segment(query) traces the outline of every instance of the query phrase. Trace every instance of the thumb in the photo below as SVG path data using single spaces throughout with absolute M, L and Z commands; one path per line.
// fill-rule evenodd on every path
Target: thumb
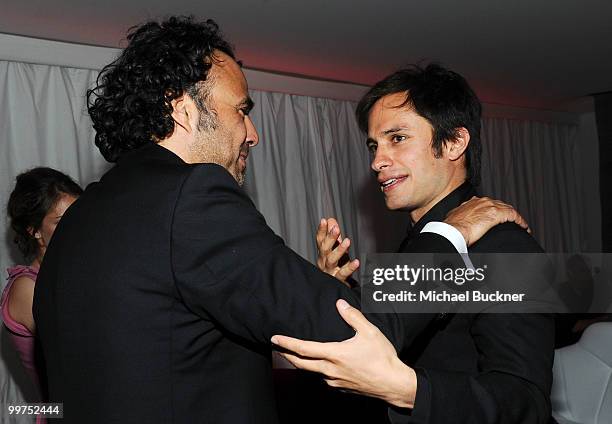
M 360 311 L 349 304 L 343 299 L 339 299 L 336 304 L 339 313 L 344 320 L 348 324 L 357 332 L 364 331 L 374 326 L 370 323 Z

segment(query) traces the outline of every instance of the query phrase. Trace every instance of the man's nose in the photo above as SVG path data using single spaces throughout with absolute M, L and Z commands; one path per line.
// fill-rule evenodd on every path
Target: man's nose
M 375 172 L 379 172 L 388 167 L 392 165 L 392 160 L 390 156 L 384 147 L 379 146 L 376 150 L 374 157 L 371 163 L 371 169 L 375 171 Z
M 259 137 L 256 129 L 250 117 L 248 115 L 245 117 L 246 121 L 246 127 L 247 131 L 246 136 L 246 141 L 249 146 L 249 147 L 253 147 L 257 145 L 259 142 Z

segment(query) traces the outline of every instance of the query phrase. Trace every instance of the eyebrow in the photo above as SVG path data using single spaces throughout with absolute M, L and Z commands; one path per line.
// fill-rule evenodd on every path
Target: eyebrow
M 396 127 L 389 129 L 382 132 L 382 135 L 387 135 L 402 131 L 403 130 L 409 130 L 409 128 L 407 127 Z
M 243 99 L 239 105 L 239 108 L 243 109 L 247 109 L 246 110 L 245 114 L 248 114 L 252 110 L 254 106 L 254 102 L 250 96 L 248 98 L 247 96 L 244 100 Z

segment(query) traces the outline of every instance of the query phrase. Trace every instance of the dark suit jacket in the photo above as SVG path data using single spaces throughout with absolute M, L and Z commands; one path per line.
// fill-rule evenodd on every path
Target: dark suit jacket
M 152 144 L 125 155 L 101 180 L 89 186 L 60 222 L 41 267 L 34 298 L 34 314 L 45 355 L 51 401 L 64 403 L 64 421 L 78 423 L 273 423 L 277 421 L 271 374 L 270 337 L 275 333 L 322 341 L 343 340 L 354 334 L 337 313 L 334 302 L 341 297 L 358 307 L 359 296 L 294 253 L 275 235 L 244 192 L 224 168 L 211 164 L 188 165 L 165 148 Z M 373 319 L 398 346 L 410 338 L 396 316 Z M 451 246 L 441 237 L 427 234 L 421 238 L 424 245 Z
M 552 316 L 528 314 L 451 314 L 437 317 L 427 325 L 409 349 L 403 353 L 403 360 L 417 369 L 417 393 L 414 411 L 391 410 L 390 416 L 393 423 L 471 423 L 511 423 L 516 424 L 547 423 L 550 417 L 550 394 L 554 348 L 554 322 Z M 468 250 L 475 253 L 517 253 L 542 252 L 541 248 L 529 234 L 514 223 L 506 223 L 495 227 Z M 409 232 L 400 249 L 401 252 L 415 251 L 414 239 L 426 223 L 432 221 L 443 221 L 449 211 L 476 194 L 472 186 L 466 182 L 433 207 Z M 425 318 L 420 315 L 421 324 Z

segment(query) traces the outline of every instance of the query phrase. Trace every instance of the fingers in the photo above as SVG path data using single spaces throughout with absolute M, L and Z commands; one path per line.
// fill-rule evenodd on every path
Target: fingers
M 343 241 L 327 255 L 326 261 L 326 265 L 328 268 L 337 266 L 340 260 L 348 251 L 351 243 L 350 239 L 346 238 Z
M 348 252 L 351 245 L 351 240 L 347 238 L 342 238 L 338 224 L 335 218 L 321 218 L 317 231 L 316 238 L 318 250 L 317 265 L 320 270 L 338 279 L 350 287 L 350 284 L 346 284 L 346 279 L 352 275 L 359 267 L 360 264 L 358 260 L 349 260 L 348 259 Z M 339 266 L 341 260 L 343 265 Z M 347 263 L 343 263 L 347 259 Z M 337 241 L 340 244 L 336 245 Z
M 274 335 L 271 339 L 272 343 L 284 349 L 294 353 L 300 356 L 315 359 L 325 358 L 336 343 L 331 342 L 329 343 L 323 343 L 308 341 L 281 335 Z M 280 352 L 283 356 L 287 353 L 284 352 Z
M 330 220 L 328 220 L 328 226 L 327 224 L 328 229 L 324 237 L 322 242 L 319 246 L 319 251 L 321 255 L 327 256 L 330 252 L 337 240 L 340 235 L 340 230 L 337 224 L 330 225 Z
M 339 378 L 340 370 L 331 362 L 327 360 L 323 360 L 299 357 L 290 353 L 280 353 L 284 358 L 297 368 L 300 369 L 318 373 L 323 375 L 326 383 L 331 387 L 342 389 L 349 391 L 353 389 L 355 385 L 350 381 Z
M 493 205 L 496 210 L 501 213 L 502 222 L 513 222 L 529 232 L 531 231 L 527 222 L 514 207 L 504 202 L 498 201 L 493 201 Z
M 333 217 L 329 217 L 328 219 L 327 217 L 328 229 L 334 227 L 332 226 L 337 226 L 339 229 L 339 224 L 337 220 Z
M 347 254 L 351 244 L 351 240 L 347 238 L 343 239 L 337 222 L 334 218 L 327 218 L 320 221 L 316 237 L 318 250 L 317 265 L 319 269 L 343 281 L 355 271 L 357 264 L 353 263 L 346 267 L 340 268 L 338 264 L 345 258 L 349 258 Z
M 316 239 L 317 245 L 319 248 L 324 239 L 327 232 L 327 220 L 324 218 L 322 218 L 317 229 L 316 235 Z
M 279 354 L 283 357 L 298 369 L 301 369 L 315 372 L 322 373 L 323 369 L 323 361 L 318 359 L 314 359 L 301 357 L 290 353 L 281 353 Z
M 320 270 L 329 274 L 332 274 L 336 264 L 329 264 L 328 256 L 337 239 L 339 238 L 339 228 L 336 223 L 335 219 L 331 218 L 326 219 L 322 219 L 319 225 L 316 238 L 318 251 L 317 265 Z
M 517 212 L 516 211 L 517 219 L 515 222 L 524 229 L 526 229 L 529 233 L 530 231 L 527 221 Z
M 467 201 L 462 203 L 462 205 L 473 206 L 476 212 L 480 207 L 489 208 L 494 221 L 498 223 L 513 222 L 525 229 L 530 233 L 531 233 L 528 223 L 513 206 L 502 201 L 484 197 L 479 198 L 474 196 Z
M 350 261 L 340 268 L 336 274 L 336 278 L 342 281 L 346 281 L 346 279 L 350 277 L 359 267 L 360 263 L 359 260 L 355 259 L 355 260 Z
M 362 313 L 357 309 L 353 307 L 347 302 L 343 299 L 339 299 L 336 303 L 336 306 L 341 317 L 358 333 L 363 332 L 363 333 L 370 332 L 378 330 L 376 326 L 370 323 Z

